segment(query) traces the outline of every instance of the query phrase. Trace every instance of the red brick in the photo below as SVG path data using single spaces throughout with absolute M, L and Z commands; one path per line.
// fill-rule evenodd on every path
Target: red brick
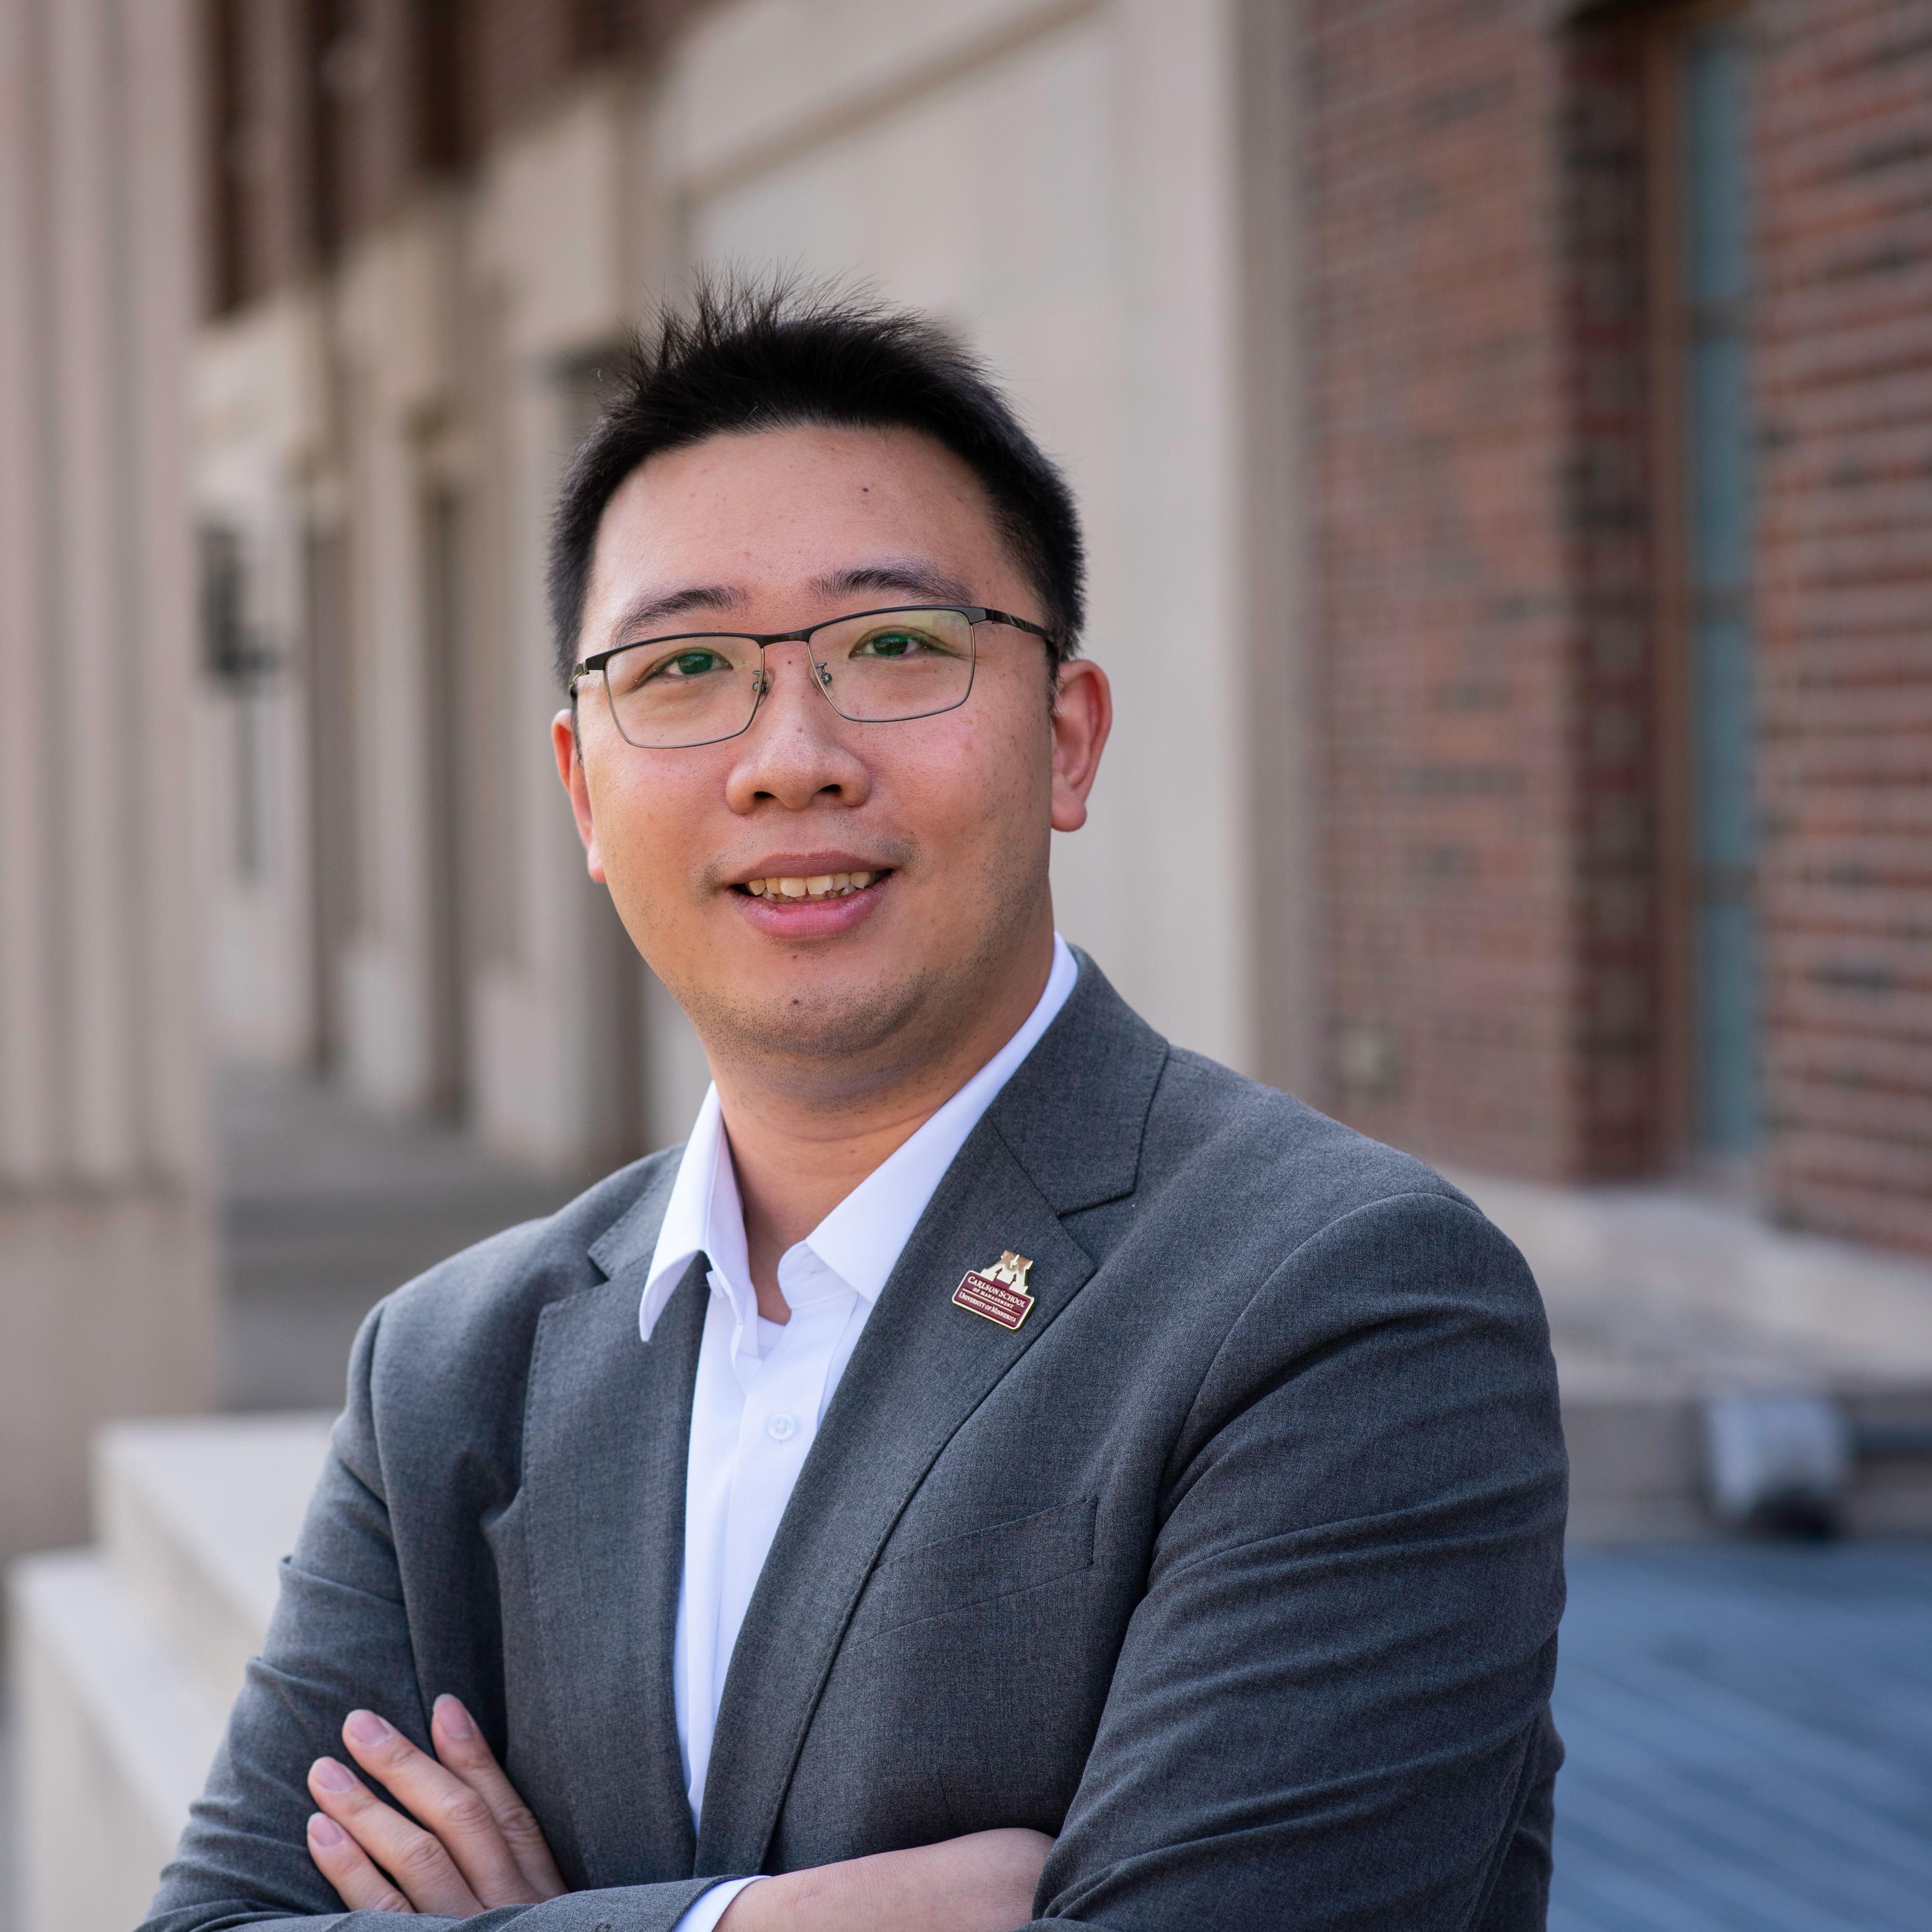
M 1656 1128 L 1647 647 L 1642 180 L 1637 70 L 1604 41 L 1552 37 L 1530 4 L 1472 8 L 1436 2 L 1373 8 L 1317 4 L 1306 13 L 1314 97 L 1308 159 L 1315 262 L 1307 294 L 1317 332 L 1312 404 L 1321 481 L 1316 529 L 1330 746 L 1331 1009 L 1338 1034 L 1338 1107 L 1369 1130 L 1450 1158 L 1564 1178 L 1640 1170 Z M 1348 1088 L 1348 1043 L 1367 1028 L 1400 1041 L 1400 1077 L 1382 1092 Z

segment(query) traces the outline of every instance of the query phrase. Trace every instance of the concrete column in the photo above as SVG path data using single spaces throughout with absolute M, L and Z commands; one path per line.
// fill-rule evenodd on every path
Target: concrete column
M 190 194 L 192 50 L 188 0 L 0 0 L 0 1556 L 82 1533 L 86 1440 L 104 1417 L 200 1408 L 212 1394 L 215 1297 L 195 964 L 196 925 L 187 794 L 194 613 L 182 420 L 194 243 Z
M 346 979 L 350 1077 L 358 1093 L 396 1110 L 421 1108 L 431 1100 L 428 908 L 429 814 L 424 780 L 430 720 L 426 715 L 422 642 L 422 530 L 415 456 L 387 392 L 388 368 L 358 354 L 352 363 L 352 602 L 360 785 L 361 928 L 351 948 Z
M 46 790 L 44 723 L 51 682 L 44 650 L 50 624 L 46 607 L 45 399 L 39 350 L 45 334 L 44 232 L 49 216 L 43 193 L 40 7 L 35 0 L 0 0 L 0 1172 L 16 1190 L 40 1181 L 51 1162 L 52 1046 L 47 1031 L 49 960 L 42 909 L 50 897 L 50 824 L 54 805 Z
M 186 0 L 119 0 L 112 14 L 119 27 L 118 116 L 126 141 L 127 230 L 118 242 L 127 262 L 122 386 L 134 417 L 120 440 L 132 618 L 124 632 L 138 680 L 139 706 L 127 729 L 142 746 L 136 812 L 136 856 L 147 889 L 141 902 L 142 970 L 133 990 L 142 1066 L 142 1164 L 204 1194 L 212 1164 L 203 1031 L 200 1023 L 200 917 L 191 878 L 193 786 L 187 758 L 196 649 L 194 566 L 188 484 L 190 364 L 200 242 L 191 169 L 198 140 L 194 58 L 199 10 Z
M 559 478 L 578 424 L 568 377 L 548 358 L 520 358 L 509 426 L 512 476 L 507 555 L 512 647 L 508 751 L 517 928 L 514 958 L 486 976 L 478 1013 L 484 1034 L 478 1114 L 484 1138 L 506 1154 L 556 1172 L 596 1172 L 641 1151 L 642 1072 L 640 969 L 604 890 L 589 880 L 567 802 L 557 782 L 547 728 L 561 700 L 551 671 L 549 628 L 543 588 L 545 536 Z
M 1158 0 L 1117 0 L 1120 50 L 1114 158 L 1132 227 L 1120 256 L 1125 295 L 1121 360 L 1126 536 L 1117 561 L 1137 646 L 1120 678 L 1108 808 L 1124 818 L 1132 879 L 1120 882 L 1134 916 L 1132 950 L 1117 976 L 1124 989 L 1168 1034 L 1245 1071 L 1253 1067 L 1251 911 L 1255 892 L 1247 804 L 1250 704 L 1240 500 L 1241 420 L 1234 19 L 1226 2 L 1175 8 Z
M 59 1127 L 73 1172 L 95 1185 L 118 1182 L 140 1163 L 141 1072 L 133 1056 L 136 978 L 142 962 L 134 941 L 147 886 L 136 866 L 116 863 L 134 832 L 142 748 L 134 740 L 142 682 L 130 633 L 142 621 L 133 595 L 119 422 L 129 398 L 122 381 L 132 332 L 122 308 L 129 269 L 126 130 L 119 120 L 119 25 L 104 5 L 84 2 L 47 8 L 44 16 L 50 109 L 43 152 L 54 202 L 45 267 L 56 325 L 40 346 L 58 442 L 47 478 L 52 523 L 54 680 L 46 721 L 59 802 L 56 880 L 68 938 L 59 979 L 63 1054 Z
M 497 152 L 479 199 L 475 236 L 479 263 L 502 293 L 500 355 L 501 599 L 506 626 L 502 754 L 512 928 L 502 955 L 478 976 L 477 1120 L 484 1138 L 503 1153 L 560 1173 L 602 1172 L 642 1150 L 645 1125 L 641 969 L 603 889 L 589 881 L 566 801 L 556 782 L 547 728 L 559 704 L 544 586 L 547 535 L 563 465 L 591 419 L 598 358 L 632 320 L 624 307 L 636 183 L 624 170 L 634 133 L 623 90 L 593 86 Z M 569 224 L 554 218 L 560 206 L 578 212 Z

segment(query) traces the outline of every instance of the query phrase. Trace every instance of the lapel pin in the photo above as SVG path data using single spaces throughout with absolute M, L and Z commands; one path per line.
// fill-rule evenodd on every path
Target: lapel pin
M 987 1270 L 968 1271 L 951 1298 L 954 1304 L 989 1320 L 1011 1331 L 1020 1329 L 1036 1299 L 1028 1290 L 1026 1277 L 1033 1262 L 1010 1250 L 1003 1252 L 999 1262 Z

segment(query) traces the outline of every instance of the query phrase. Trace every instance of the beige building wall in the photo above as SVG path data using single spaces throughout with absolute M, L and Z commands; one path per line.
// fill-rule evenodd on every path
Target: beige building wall
M 0 1557 L 83 1533 L 85 1443 L 103 1417 L 199 1408 L 212 1394 L 214 1317 L 189 792 L 192 595 L 182 403 L 195 251 L 189 187 L 193 68 L 184 0 L 0 0 Z

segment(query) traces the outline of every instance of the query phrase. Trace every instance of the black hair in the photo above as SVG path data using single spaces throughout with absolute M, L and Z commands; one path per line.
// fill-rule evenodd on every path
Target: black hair
M 802 425 L 917 430 L 961 459 L 976 476 L 1012 555 L 1040 596 L 1056 665 L 1076 651 L 1084 615 L 1084 548 L 1072 494 L 1058 469 L 1031 439 L 980 361 L 932 318 L 856 293 L 782 279 L 759 283 L 728 278 L 700 282 L 688 306 L 664 309 L 651 340 L 634 336 L 617 372 L 614 394 L 571 464 L 562 484 L 551 536 L 548 586 L 560 681 L 566 683 L 575 662 L 598 529 L 606 505 L 624 480 L 650 457 L 724 434 Z

